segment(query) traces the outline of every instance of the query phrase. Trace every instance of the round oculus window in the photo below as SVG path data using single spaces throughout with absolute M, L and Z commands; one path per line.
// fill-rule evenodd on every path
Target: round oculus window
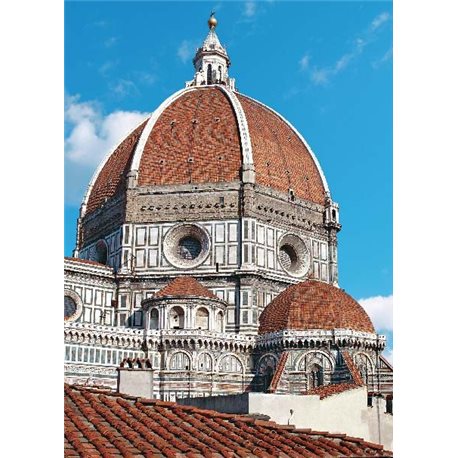
M 178 245 L 178 256 L 185 260 L 190 260 L 190 261 L 194 260 L 198 257 L 202 250 L 202 246 L 200 241 L 196 238 L 191 236 L 185 236 L 179 240 Z
M 310 265 L 310 258 L 308 250 L 304 241 L 298 236 L 292 234 L 288 234 L 283 236 L 279 244 L 278 257 L 281 267 L 290 275 L 296 277 L 304 277 L 308 270 Z
M 74 321 L 79 318 L 82 312 L 82 301 L 78 294 L 72 290 L 66 289 L 64 291 L 64 321 Z
M 210 240 L 207 231 L 199 225 L 193 224 L 182 224 L 171 228 L 164 238 L 164 245 L 163 249 L 166 259 L 174 266 L 180 268 L 190 268 L 195 267 L 202 263 L 209 254 L 210 244 Z
M 71 317 L 76 314 L 77 309 L 77 305 L 75 301 L 70 297 L 68 296 L 64 296 L 64 318 L 67 319 Z

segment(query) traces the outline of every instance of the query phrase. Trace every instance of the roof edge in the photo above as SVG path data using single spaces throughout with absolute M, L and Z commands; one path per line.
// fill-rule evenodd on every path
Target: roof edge
M 312 149 L 305 139 L 300 133 L 289 121 L 276 111 L 272 108 L 257 100 L 240 92 L 236 91 L 236 94 L 239 94 L 244 97 L 257 103 L 271 112 L 278 117 L 290 127 L 304 145 L 310 154 L 317 168 L 321 178 L 327 197 L 331 198 L 331 194 L 326 178 L 319 162 L 317 158 Z

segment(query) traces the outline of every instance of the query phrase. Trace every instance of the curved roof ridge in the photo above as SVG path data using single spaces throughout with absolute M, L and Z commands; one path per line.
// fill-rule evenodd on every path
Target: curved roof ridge
M 86 190 L 85 194 L 82 201 L 80 213 L 80 217 L 83 217 L 86 213 L 86 209 L 89 198 L 92 190 L 95 184 L 98 177 L 106 164 L 111 157 L 125 140 L 135 133 L 136 130 L 147 120 L 150 115 L 148 115 L 132 129 L 131 129 L 127 135 L 123 136 L 121 140 L 105 155 L 104 159 L 100 162 L 93 175 Z
M 177 91 L 170 96 L 165 100 L 154 110 L 150 116 L 149 120 L 142 133 L 135 149 L 134 154 L 129 172 L 135 171 L 137 174 L 139 169 L 141 158 L 143 154 L 146 143 L 157 121 L 161 115 L 171 104 L 185 93 L 197 89 L 196 87 L 189 87 L 187 88 L 183 88 Z
M 243 161 L 242 162 L 243 170 L 251 170 L 255 173 L 254 161 L 253 156 L 251 139 L 249 131 L 249 127 L 245 112 L 240 102 L 234 93 L 234 92 L 221 85 L 215 85 L 224 93 L 225 93 L 232 105 L 236 116 L 242 150 Z M 254 175 L 252 179 L 254 183 Z
M 275 110 L 272 108 L 259 101 L 258 100 L 237 91 L 236 93 L 258 104 L 271 112 L 275 115 L 287 125 L 297 136 L 306 148 L 310 154 L 320 175 L 326 194 L 331 199 L 331 194 L 326 178 L 319 162 L 317 158 L 312 149 L 305 139 L 295 127 L 285 118 Z

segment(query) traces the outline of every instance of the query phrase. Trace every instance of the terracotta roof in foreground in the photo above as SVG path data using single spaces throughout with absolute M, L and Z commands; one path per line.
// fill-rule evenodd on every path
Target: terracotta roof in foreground
M 174 279 L 163 288 L 156 293 L 155 296 L 157 298 L 169 296 L 178 297 L 187 297 L 191 296 L 202 297 L 206 297 L 214 299 L 219 299 L 218 297 L 205 287 L 193 277 L 189 276 L 181 276 Z
M 94 457 L 210 457 L 266 457 L 308 458 L 337 456 L 344 457 L 379 457 L 392 456 L 391 452 L 383 450 L 383 446 L 366 442 L 362 439 L 349 437 L 344 434 L 332 434 L 285 426 L 247 416 L 226 414 L 168 402 L 130 397 L 107 391 L 65 385 L 65 456 Z

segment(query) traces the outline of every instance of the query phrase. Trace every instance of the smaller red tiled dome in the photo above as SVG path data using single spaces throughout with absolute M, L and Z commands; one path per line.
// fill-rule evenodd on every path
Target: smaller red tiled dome
M 187 297 L 191 296 L 200 297 L 206 297 L 214 299 L 218 299 L 218 297 L 200 283 L 193 277 L 187 276 L 181 276 L 176 278 L 169 283 L 155 294 L 154 298 L 171 297 Z
M 337 329 L 348 329 L 371 333 L 375 333 L 374 327 L 369 317 L 363 308 L 350 296 L 342 290 L 326 283 L 315 281 L 306 281 L 289 287 L 275 298 L 264 310 L 259 318 L 260 324 L 259 333 L 263 334 L 285 330 L 297 330 L 320 329 L 326 330 Z

